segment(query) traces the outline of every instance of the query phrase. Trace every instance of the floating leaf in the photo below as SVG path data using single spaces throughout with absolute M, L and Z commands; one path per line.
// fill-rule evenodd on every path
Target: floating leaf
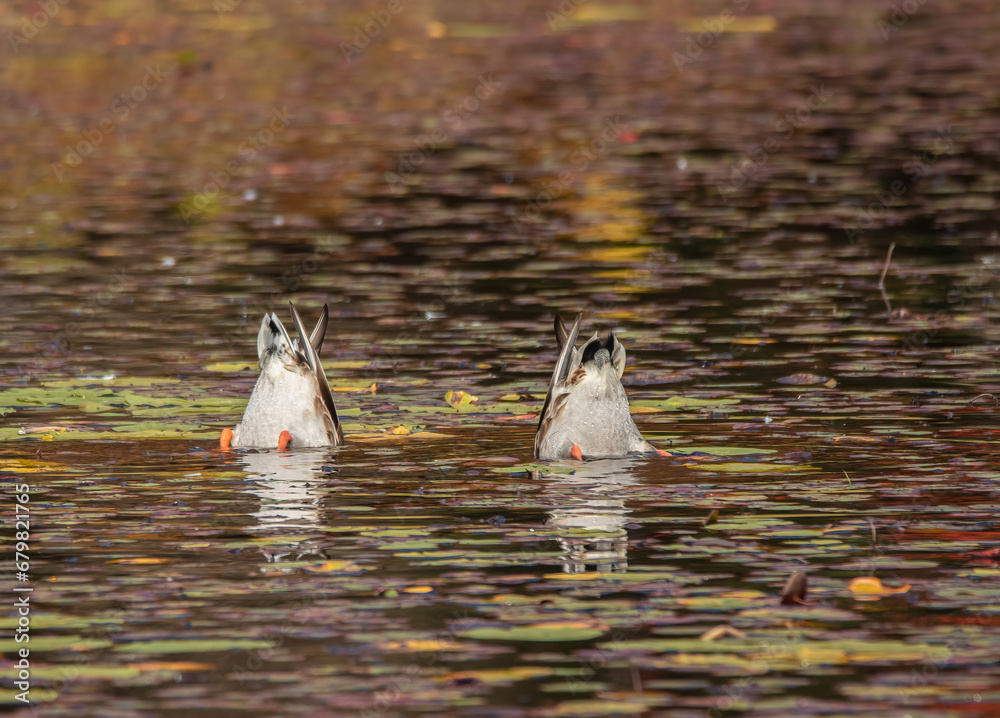
M 798 373 L 782 377 L 776 380 L 778 383 L 794 385 L 808 385 L 825 384 L 831 380 L 827 377 L 806 373 Z
M 543 623 L 525 626 L 518 626 L 503 628 L 486 627 L 473 629 L 459 633 L 460 636 L 477 640 L 493 640 L 547 642 L 584 641 L 593 639 L 602 635 L 607 631 L 607 627 L 599 627 L 589 623 Z
M 591 716 L 635 715 L 648 712 L 650 707 L 644 703 L 631 703 L 623 701 L 603 700 L 592 699 L 594 700 L 572 700 L 559 703 L 554 709 L 547 711 L 545 715 L 561 718 L 571 718 Z
M 414 640 L 394 641 L 383 642 L 378 644 L 382 649 L 387 650 L 411 652 L 431 652 L 449 650 L 457 650 L 461 648 L 462 644 L 451 641 L 432 639 L 423 640 L 413 639 Z
M 125 643 L 117 645 L 112 649 L 116 652 L 141 654 L 174 653 L 201 653 L 236 650 L 249 650 L 261 648 L 270 648 L 274 645 L 272 641 L 261 639 L 206 639 L 141 641 Z
M 141 671 L 158 671 L 163 670 L 189 672 L 192 671 L 212 671 L 218 668 L 215 664 L 183 661 L 156 661 L 150 662 L 130 663 L 129 667 Z
M 341 573 L 339 572 L 350 573 L 367 570 L 362 567 L 350 561 L 341 560 L 339 561 L 330 561 L 320 564 L 306 565 L 301 568 L 310 573 Z
M 701 399 L 693 397 L 676 396 L 663 400 L 633 400 L 630 406 L 637 407 L 647 407 L 662 411 L 718 406 L 724 406 L 738 404 L 740 400 L 733 398 Z
M 470 681 L 476 681 L 491 685 L 503 685 L 518 681 L 553 675 L 557 669 L 537 666 L 515 666 L 508 668 L 475 670 L 455 672 L 434 677 L 435 682 L 446 682 L 450 683 Z
M 707 631 L 700 636 L 698 640 L 709 641 L 714 641 L 727 636 L 744 639 L 746 635 L 745 633 L 728 625 L 719 625 Z
M 445 399 L 448 404 L 455 408 L 467 406 L 479 401 L 478 397 L 476 397 L 463 391 L 448 391 L 445 395 Z
M 882 596 L 905 593 L 911 588 L 911 584 L 906 584 L 900 587 L 896 588 L 885 586 L 878 577 L 859 577 L 854 579 L 848 584 L 847 588 L 853 593 L 860 596 Z

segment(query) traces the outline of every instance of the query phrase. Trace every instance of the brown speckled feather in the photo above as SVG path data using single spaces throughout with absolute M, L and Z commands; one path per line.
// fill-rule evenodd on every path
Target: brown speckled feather
M 308 341 L 303 341 L 302 349 L 310 368 L 316 376 L 319 392 L 316 398 L 316 408 L 317 414 L 323 417 L 324 424 L 330 437 L 331 444 L 338 445 L 343 443 L 343 435 L 333 398 L 321 363 L 318 354 L 318 346 L 322 346 L 328 314 L 328 306 L 324 305 L 323 313 L 314 333 L 310 336 Z M 299 335 L 303 340 L 307 336 L 297 311 L 290 301 L 289 304 L 294 324 Z
M 537 457 L 542 437 L 547 435 L 554 416 L 558 415 L 559 409 L 565 401 L 565 395 L 557 396 L 557 387 L 566 379 L 573 361 L 574 347 L 582 319 L 582 314 L 578 314 L 570 330 L 567 330 L 559 315 L 555 316 L 554 325 L 559 351 L 557 362 L 552 374 L 546 396 L 540 416 L 535 442 L 535 453 Z

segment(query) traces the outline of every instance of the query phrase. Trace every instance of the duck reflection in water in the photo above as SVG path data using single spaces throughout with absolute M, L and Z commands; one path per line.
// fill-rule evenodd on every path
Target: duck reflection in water
M 293 452 L 268 451 L 262 452 L 251 451 L 238 456 L 237 461 L 242 463 L 250 480 L 249 492 L 259 499 L 259 509 L 250 515 L 256 522 L 251 531 L 266 531 L 279 540 L 282 535 L 299 534 L 316 530 L 322 523 L 321 489 L 329 485 L 328 478 L 334 475 L 321 470 L 333 462 L 329 451 L 300 449 Z M 290 540 L 285 543 L 277 542 L 260 547 L 269 563 L 314 557 L 326 560 L 321 548 L 311 546 L 310 541 Z
M 627 555 L 629 512 L 626 502 L 630 487 L 638 484 L 639 480 L 632 471 L 639 459 L 605 459 L 588 462 L 573 475 L 556 475 L 542 476 L 549 481 L 544 493 L 551 506 L 546 524 L 558 531 L 557 539 L 563 551 L 562 562 L 563 571 L 567 573 L 606 572 L 626 572 L 628 565 Z

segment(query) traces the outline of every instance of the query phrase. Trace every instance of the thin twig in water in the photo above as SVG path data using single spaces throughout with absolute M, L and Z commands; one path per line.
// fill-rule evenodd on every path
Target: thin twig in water
M 997 397 L 992 394 L 988 394 L 984 393 L 976 396 L 967 403 L 967 405 L 971 405 L 975 403 L 978 399 L 982 398 L 987 397 L 994 400 L 995 405 L 1000 405 L 1000 401 Z
M 848 484 L 851 485 L 851 483 L 852 483 L 850 478 L 846 471 L 843 471 L 844 474 L 847 479 Z
M 878 286 L 883 299 L 886 305 L 887 311 L 891 316 L 892 310 L 891 303 L 884 287 L 884 281 L 889 268 L 893 251 L 895 246 L 895 242 L 892 242 L 889 247 Z
M 869 518 L 867 519 L 871 529 L 871 531 L 873 546 L 877 546 L 876 529 L 873 519 Z
M 634 692 L 640 694 L 644 693 L 642 683 L 641 676 L 637 668 L 633 665 L 634 666 L 630 666 L 633 688 Z

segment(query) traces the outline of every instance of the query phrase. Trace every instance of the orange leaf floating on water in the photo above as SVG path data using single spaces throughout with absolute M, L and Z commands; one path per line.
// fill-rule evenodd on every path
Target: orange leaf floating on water
M 167 558 L 159 558 L 147 557 L 145 558 L 117 559 L 109 561 L 109 563 L 124 564 L 162 564 L 171 561 Z
M 636 414 L 662 413 L 663 409 L 656 407 L 638 406 L 630 407 L 630 414 Z
M 377 644 L 382 648 L 388 650 L 398 650 L 418 652 L 430 652 L 446 650 L 454 650 L 463 647 L 459 643 L 451 641 L 434 639 L 411 639 L 409 640 L 385 642 Z
M 364 568 L 350 561 L 342 560 L 340 561 L 330 561 L 322 564 L 318 564 L 310 566 L 304 566 L 303 570 L 312 573 L 324 573 L 341 571 L 350 572 L 356 572 L 365 570 Z
M 402 589 L 403 592 L 408 593 L 417 593 L 415 594 L 429 593 L 434 591 L 434 588 L 430 586 L 413 586 Z
M 374 383 L 369 386 L 360 388 L 355 386 L 331 386 L 330 388 L 332 392 L 353 393 L 369 393 L 373 395 L 377 394 L 377 383 Z
M 581 620 L 563 620 L 547 621 L 525 625 L 525 627 L 531 629 L 579 629 L 600 628 L 605 631 L 608 627 L 594 620 L 586 619 Z
M 731 343 L 745 345 L 769 344 L 777 341 L 776 339 L 749 337 L 737 337 L 732 339 Z
M 388 432 L 395 435 L 408 435 L 412 433 L 410 430 L 405 427 L 400 425 L 392 428 Z
M 536 666 L 515 666 L 510 668 L 475 670 L 458 672 L 432 677 L 432 681 L 439 682 L 460 683 L 476 681 L 489 684 L 508 683 L 516 681 L 552 675 L 555 669 Z
M 900 587 L 896 588 L 884 586 L 879 578 L 875 577 L 860 577 L 852 580 L 848 585 L 848 589 L 858 596 L 883 596 L 906 593 L 911 588 L 911 584 L 906 584 Z
M 743 632 L 728 625 L 719 625 L 707 631 L 700 636 L 698 640 L 707 641 L 714 641 L 726 636 L 731 636 L 737 638 L 746 638 L 746 634 Z
M 148 662 L 127 664 L 132 668 L 141 671 L 155 671 L 164 670 L 187 671 L 217 670 L 217 666 L 213 664 L 190 662 L 177 661 L 173 662 Z

